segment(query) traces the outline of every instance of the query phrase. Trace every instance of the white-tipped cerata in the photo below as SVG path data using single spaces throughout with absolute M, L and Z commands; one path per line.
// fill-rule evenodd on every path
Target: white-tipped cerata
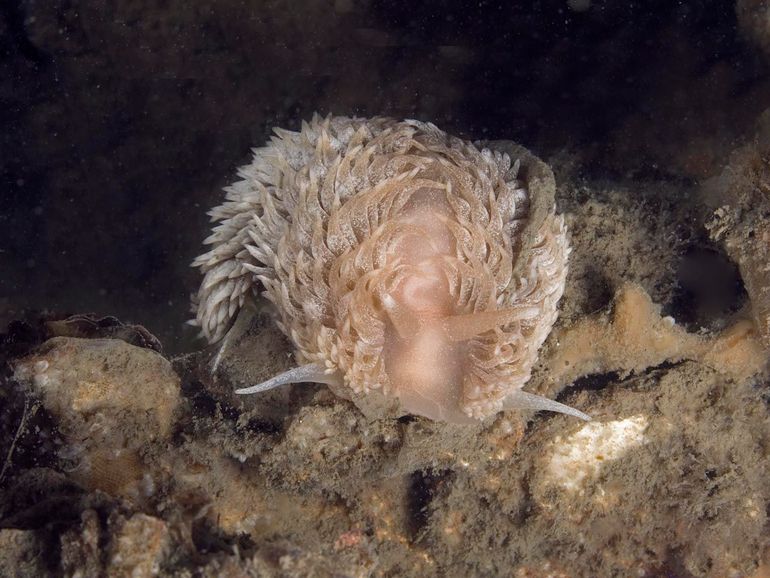
M 256 393 L 287 383 L 335 381 L 337 394 L 388 406 L 396 398 L 401 411 L 439 421 L 466 423 L 494 416 L 509 397 L 511 406 L 553 410 L 586 418 L 555 402 L 517 393 L 529 379 L 540 349 L 555 322 L 566 280 L 569 245 L 564 219 L 555 213 L 555 180 L 550 167 L 511 141 L 474 143 L 451 136 L 428 122 L 315 116 L 297 132 L 281 130 L 239 171 L 240 180 L 227 189 L 223 203 L 210 212 L 214 224 L 206 252 L 193 262 L 204 276 L 193 301 L 196 325 L 211 344 L 226 339 L 213 364 L 216 368 L 229 344 L 235 342 L 238 311 L 262 295 L 272 303 L 278 326 L 292 342 L 298 359 L 311 363 L 237 393 Z

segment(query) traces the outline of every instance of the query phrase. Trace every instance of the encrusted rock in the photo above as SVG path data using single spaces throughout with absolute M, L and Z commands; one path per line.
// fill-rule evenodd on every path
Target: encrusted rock
M 167 438 L 171 432 L 173 414 L 179 401 L 179 379 L 166 359 L 154 351 L 130 345 L 119 339 L 88 339 L 57 337 L 47 341 L 33 353 L 14 364 L 16 379 L 27 384 L 34 393 L 41 398 L 45 409 L 54 416 L 69 445 L 60 452 L 60 457 L 74 464 L 74 475 L 88 487 L 98 488 L 112 494 L 146 493 L 151 490 L 152 482 L 144 468 L 141 455 L 149 445 Z

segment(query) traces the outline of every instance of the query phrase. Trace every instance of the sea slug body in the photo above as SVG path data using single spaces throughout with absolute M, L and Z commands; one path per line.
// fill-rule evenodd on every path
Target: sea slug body
M 522 148 L 503 140 L 480 148 L 424 122 L 316 116 L 297 133 L 278 129 L 268 146 L 254 150 L 253 162 L 239 170 L 240 180 L 227 189 L 226 201 L 209 213 L 216 225 L 206 243 L 212 248 L 193 262 L 205 276 L 193 304 L 196 325 L 211 343 L 223 339 L 246 302 L 262 292 L 275 305 L 279 327 L 294 343 L 299 367 L 239 393 L 253 393 L 286 383 L 310 381 L 328 383 L 336 393 L 352 399 L 375 395 L 398 400 L 403 411 L 447 422 L 470 423 L 511 407 L 554 410 L 588 419 L 585 414 L 556 402 L 521 391 L 557 316 L 557 305 L 564 289 L 569 249 L 564 221 L 553 210 L 554 178 L 547 166 Z

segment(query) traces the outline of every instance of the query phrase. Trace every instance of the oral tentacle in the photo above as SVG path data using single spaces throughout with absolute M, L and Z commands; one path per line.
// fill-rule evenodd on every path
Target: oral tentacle
M 527 409 L 537 411 L 548 411 L 560 413 L 578 418 L 585 421 L 592 421 L 590 416 L 576 409 L 548 398 L 540 396 L 520 390 L 516 390 L 507 396 L 503 401 L 503 410 L 514 409 L 518 410 Z
M 294 368 L 279 374 L 265 381 L 255 385 L 244 388 L 237 389 L 234 393 L 241 395 L 259 393 L 273 389 L 283 385 L 294 383 L 311 383 L 338 384 L 340 381 L 339 376 L 333 373 L 329 374 L 324 367 L 316 364 L 309 364 Z

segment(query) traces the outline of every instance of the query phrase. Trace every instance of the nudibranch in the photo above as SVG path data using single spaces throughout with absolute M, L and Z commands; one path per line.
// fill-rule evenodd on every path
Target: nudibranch
M 269 145 L 254 150 L 253 161 L 239 171 L 240 180 L 226 189 L 226 201 L 209 213 L 216 227 L 205 242 L 211 249 L 193 262 L 205 276 L 193 301 L 194 323 L 211 343 L 222 340 L 245 304 L 262 292 L 275 307 L 278 326 L 293 342 L 299 367 L 236 393 L 255 393 L 288 383 L 313 382 L 328 384 L 334 392 L 359 404 L 376 399 L 399 403 L 401 411 L 445 422 L 471 423 L 510 408 L 558 411 L 588 420 L 588 415 L 552 400 L 521 391 L 558 314 L 557 305 L 563 293 L 570 249 L 563 217 L 554 214 L 554 179 L 550 168 L 523 148 L 505 140 L 475 144 L 451 136 L 429 123 L 378 118 L 316 117 L 296 132 L 277 129 Z

